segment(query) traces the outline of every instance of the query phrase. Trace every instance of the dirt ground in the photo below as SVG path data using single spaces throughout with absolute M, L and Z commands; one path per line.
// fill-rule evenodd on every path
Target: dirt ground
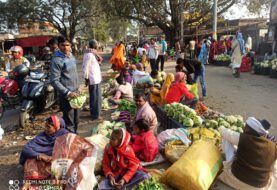
M 249 116 L 255 116 L 259 118 L 266 118 L 271 122 L 272 126 L 270 132 L 275 135 L 277 135 L 277 131 L 275 127 L 277 126 L 276 110 L 277 104 L 277 79 L 272 79 L 266 76 L 259 76 L 248 73 L 243 73 L 241 78 L 233 78 L 229 69 L 225 67 L 206 66 L 206 72 L 207 90 L 208 96 L 204 103 L 211 108 L 226 114 L 240 114 L 245 118 Z M 18 163 L 19 156 L 23 145 L 27 143 L 26 136 L 33 136 L 42 130 L 42 124 L 40 123 L 27 130 L 18 129 L 16 130 L 6 130 L 11 132 L 6 132 L 3 139 L 0 143 L 0 190 L 4 190 L 9 189 L 9 180 L 22 180 L 23 168 Z M 91 129 L 96 123 L 91 122 L 88 118 L 89 112 L 83 111 L 81 118 L 81 124 L 78 132 L 83 136 L 89 136 Z M 217 182 L 213 188 L 215 190 L 229 190 L 229 188 Z M 171 73 L 174 69 L 174 63 L 166 63 L 166 71 Z M 103 73 L 104 75 L 109 66 L 106 62 L 102 68 Z M 109 113 L 105 112 L 103 117 L 109 118 Z M 41 117 L 45 118 L 47 114 Z M 201 95 L 201 90 L 199 90 L 199 91 Z

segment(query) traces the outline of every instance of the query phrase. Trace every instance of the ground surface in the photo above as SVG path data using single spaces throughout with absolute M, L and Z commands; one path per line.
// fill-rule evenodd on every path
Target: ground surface
M 265 76 L 259 76 L 248 73 L 243 73 L 240 79 L 234 78 L 233 77 L 230 70 L 225 67 L 206 66 L 206 74 L 208 97 L 205 101 L 205 104 L 211 108 L 226 114 L 241 114 L 245 118 L 249 116 L 255 116 L 259 118 L 266 118 L 271 122 L 272 126 L 271 133 L 277 136 L 277 131 L 275 127 L 277 126 L 276 108 L 277 106 L 277 80 L 269 78 Z M 5 190 L 9 187 L 8 182 L 11 180 L 22 179 L 23 168 L 18 164 L 18 160 L 22 147 L 27 141 L 25 136 L 33 136 L 41 130 L 41 122 L 39 122 L 31 128 L 27 130 L 17 129 L 19 114 L 19 110 L 14 110 L 6 113 L 0 123 L 6 132 L 4 138 L 0 143 L 0 190 Z M 89 136 L 92 128 L 96 123 L 91 122 L 88 117 L 89 113 L 84 111 L 81 117 L 81 124 L 79 132 L 82 136 Z M 229 190 L 229 188 L 217 182 L 213 188 L 215 190 Z M 110 66 L 107 62 L 108 56 L 105 56 L 106 60 L 102 68 L 103 73 L 105 76 L 107 70 Z M 166 63 L 166 71 L 173 71 L 175 65 L 172 63 Z M 48 112 L 40 118 L 43 119 L 52 112 Z M 104 116 L 108 117 L 108 112 Z M 79 72 L 81 67 L 79 63 Z

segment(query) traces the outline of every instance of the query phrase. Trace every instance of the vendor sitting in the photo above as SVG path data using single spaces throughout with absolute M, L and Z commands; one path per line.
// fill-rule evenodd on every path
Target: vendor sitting
M 33 139 L 24 146 L 20 156 L 20 164 L 24 165 L 24 179 L 48 179 L 51 175 L 51 165 L 53 149 L 55 141 L 57 138 L 65 134 L 69 133 L 65 128 L 65 123 L 62 118 L 56 116 L 52 116 L 46 119 L 44 132 L 39 134 Z
M 149 76 L 149 74 L 143 71 L 143 67 L 142 63 L 139 63 L 135 65 L 136 67 L 132 69 L 136 69 L 133 71 L 133 85 L 136 85 L 137 81 L 141 78 L 145 76 Z
M 157 79 L 158 77 L 158 73 L 159 75 L 158 71 L 154 70 L 155 71 L 151 71 L 150 75 L 148 75 L 144 76 L 139 79 L 138 80 L 136 84 L 136 87 L 141 88 L 146 88 L 154 86 L 154 82 L 153 79 Z
M 116 101 L 120 99 L 127 99 L 131 101 L 133 100 L 133 89 L 132 85 L 124 80 L 123 76 L 118 76 L 116 79 L 116 80 L 119 85 L 117 88 L 116 88 L 114 97 L 112 98 L 115 102 Z
M 132 147 L 137 157 L 142 161 L 146 162 L 150 162 L 154 160 L 157 155 L 159 151 L 159 144 L 156 137 L 153 132 L 154 131 L 150 130 L 148 123 L 143 119 L 138 119 L 134 124 L 134 130 L 136 134 L 132 136 L 133 144 L 132 142 Z
M 133 79 L 128 69 L 129 68 L 123 68 L 121 72 L 121 74 L 123 77 L 125 82 L 127 82 L 131 84 L 132 84 Z
M 226 161 L 224 164 L 224 172 L 218 177 L 221 181 L 236 189 L 259 190 L 277 189 L 272 185 L 276 183 L 275 179 L 272 175 L 274 167 L 275 162 L 277 157 L 277 149 L 276 144 L 267 138 L 268 131 L 264 128 L 260 121 L 253 117 L 249 117 L 246 121 L 244 132 L 241 134 L 222 127 L 218 128 L 221 134 L 223 139 L 223 150 L 226 155 Z M 233 147 L 237 145 L 237 150 Z
M 111 133 L 110 143 L 105 146 L 102 164 L 103 171 L 105 176 L 105 179 L 101 181 L 97 188 L 100 190 L 127 189 L 131 189 L 139 183 L 145 179 L 150 178 L 148 174 L 144 172 L 139 160 L 136 156 L 132 148 L 129 143 L 131 137 L 129 133 L 124 129 L 116 129 Z
M 156 133 L 157 127 L 158 121 L 157 123 L 157 118 L 156 114 L 150 105 L 146 100 L 145 94 L 139 93 L 135 95 L 135 101 L 137 108 L 137 110 L 134 121 L 135 122 L 140 119 L 144 119 L 148 124 L 151 130 L 155 133 Z
M 151 88 L 150 103 L 156 105 L 161 105 L 161 106 L 165 104 L 165 98 L 168 92 L 172 82 L 174 81 L 174 75 L 172 73 L 168 73 L 170 74 L 167 74 L 166 78 L 161 88 L 161 90 L 156 89 L 158 88 L 153 87 Z
M 271 50 L 270 50 L 265 54 L 264 59 L 264 61 L 271 61 L 275 59 L 276 57 L 276 53 Z
M 179 102 L 185 105 L 187 105 L 194 109 L 198 101 L 188 90 L 185 83 L 186 79 L 186 77 L 185 73 L 181 72 L 177 72 L 175 76 L 175 80 L 169 89 L 165 99 L 167 104 L 170 104 L 175 102 Z

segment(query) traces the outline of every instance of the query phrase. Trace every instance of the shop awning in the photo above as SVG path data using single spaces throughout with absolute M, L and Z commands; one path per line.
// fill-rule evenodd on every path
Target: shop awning
M 42 36 L 40 37 L 33 37 L 18 39 L 16 39 L 16 44 L 22 47 L 36 47 L 45 46 L 48 41 L 51 37 L 46 36 Z

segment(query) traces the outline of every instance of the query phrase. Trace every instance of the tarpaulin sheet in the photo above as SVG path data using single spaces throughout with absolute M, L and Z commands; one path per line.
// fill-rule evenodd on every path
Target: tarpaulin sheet
M 28 47 L 41 46 L 45 46 L 48 41 L 51 37 L 46 36 L 43 36 L 39 37 L 32 37 L 28 38 L 16 39 L 16 44 L 22 47 Z

